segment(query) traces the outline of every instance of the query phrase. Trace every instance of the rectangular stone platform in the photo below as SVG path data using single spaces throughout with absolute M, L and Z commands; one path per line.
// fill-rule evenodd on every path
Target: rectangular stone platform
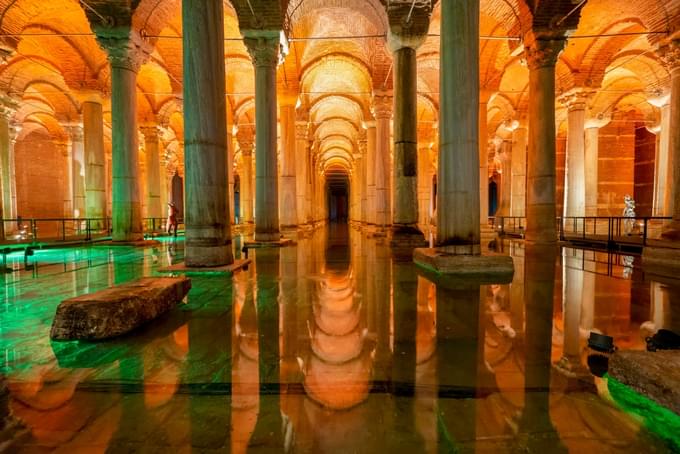
M 680 350 L 650 352 L 644 351 L 621 351 L 614 354 L 610 357 L 608 374 L 615 379 L 631 388 L 637 392 L 680 415 Z
M 281 238 L 280 240 L 274 241 L 245 241 L 244 248 L 278 248 L 282 247 L 291 246 L 295 244 L 291 239 L 285 238 Z
M 413 261 L 418 265 L 437 274 L 467 276 L 490 276 L 503 280 L 512 279 L 514 272 L 514 265 L 511 257 L 503 255 L 471 255 L 453 254 L 441 251 L 435 248 L 417 248 L 413 250 Z
M 191 281 L 185 277 L 150 277 L 105 289 L 97 292 L 68 299 L 59 304 L 53 321 L 50 337 L 54 340 L 100 340 L 122 335 L 159 316 L 176 306 L 186 295 L 191 287 Z

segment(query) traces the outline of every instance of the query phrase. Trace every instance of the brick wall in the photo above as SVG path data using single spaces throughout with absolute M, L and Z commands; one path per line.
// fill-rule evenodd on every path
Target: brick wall
M 17 197 L 17 204 L 18 214 L 24 218 L 63 218 L 64 203 L 63 196 L 66 187 L 65 182 L 65 159 L 54 143 L 54 139 L 45 132 L 36 131 L 31 133 L 16 143 L 15 154 Z
M 635 133 L 635 124 L 624 118 L 616 118 L 608 125 L 600 129 L 599 136 L 598 195 L 598 216 L 621 216 L 624 208 L 624 196 L 627 194 L 634 195 Z

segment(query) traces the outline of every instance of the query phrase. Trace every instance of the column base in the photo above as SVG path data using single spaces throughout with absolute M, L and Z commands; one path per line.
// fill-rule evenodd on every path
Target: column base
M 289 246 L 296 244 L 290 239 L 288 238 L 280 238 L 275 241 L 260 241 L 256 239 L 253 241 L 248 241 L 244 242 L 244 249 L 253 248 L 277 248 Z
M 425 239 L 424 234 L 414 226 L 410 225 L 402 225 L 394 224 L 390 230 L 391 235 L 390 246 L 393 248 L 407 248 L 411 249 L 416 248 L 423 248 L 428 246 L 429 244 Z
M 218 267 L 233 264 L 233 257 L 231 245 L 231 241 L 225 245 L 202 246 L 198 245 L 192 245 L 190 241 L 185 244 L 185 266 L 189 268 Z
M 505 281 L 511 281 L 514 274 L 514 265 L 511 257 L 503 255 L 493 255 L 487 256 L 479 254 L 469 254 L 470 246 L 466 246 L 468 254 L 457 253 L 451 250 L 452 246 L 445 248 L 416 248 L 413 252 L 413 261 L 418 265 L 437 274 L 468 276 L 490 277 Z M 475 245 L 478 252 L 480 245 Z
M 273 242 L 281 240 L 282 236 L 280 231 L 268 232 L 258 232 L 256 227 L 254 237 L 254 241 L 259 242 Z

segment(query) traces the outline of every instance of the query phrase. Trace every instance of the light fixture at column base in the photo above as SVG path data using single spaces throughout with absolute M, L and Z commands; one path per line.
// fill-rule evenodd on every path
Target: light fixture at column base
M 503 280 L 512 279 L 514 272 L 514 265 L 511 257 L 503 255 L 467 255 L 455 254 L 441 250 L 437 248 L 416 248 L 413 252 L 413 261 L 418 265 L 435 273 L 440 274 L 464 276 L 481 276 L 496 277 Z

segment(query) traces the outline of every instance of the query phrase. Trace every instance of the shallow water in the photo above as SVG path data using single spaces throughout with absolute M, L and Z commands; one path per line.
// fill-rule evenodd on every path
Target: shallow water
M 9 383 L 11 411 L 25 422 L 31 433 L 16 444 L 23 452 L 345 452 L 556 452 L 666 452 L 670 449 L 636 418 L 618 409 L 606 392 L 606 382 L 588 373 L 586 339 L 592 329 L 612 335 L 619 348 L 644 349 L 644 337 L 658 327 L 673 327 L 673 308 L 678 306 L 672 285 L 645 282 L 642 273 L 625 257 L 577 250 L 526 249 L 519 241 L 502 245 L 516 262 L 513 283 L 442 280 L 421 272 L 408 258 L 395 255 L 378 239 L 367 238 L 346 226 L 331 225 L 287 248 L 250 250 L 251 266 L 235 275 L 205 274 L 191 275 L 193 287 L 184 304 L 139 331 L 119 339 L 102 343 L 49 342 L 49 330 L 56 306 L 63 298 L 94 291 L 141 276 L 158 274 L 158 269 L 182 259 L 183 242 L 170 240 L 155 248 L 100 247 L 39 251 L 29 259 L 34 269 L 24 270 L 23 255 L 11 255 L 8 261 L 18 271 L 4 275 L 0 304 L 0 371 Z

